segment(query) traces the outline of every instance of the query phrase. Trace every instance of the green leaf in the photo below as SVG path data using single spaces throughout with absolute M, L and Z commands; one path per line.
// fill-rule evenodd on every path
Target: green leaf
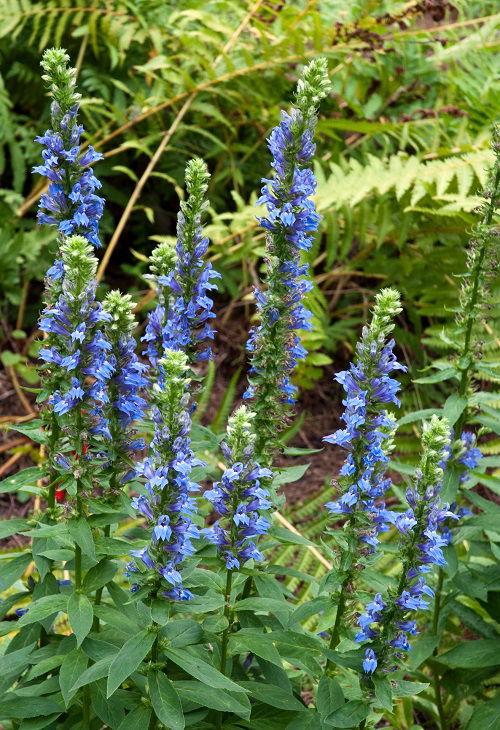
M 476 668 L 495 666 L 500 664 L 500 639 L 495 640 L 487 639 L 476 639 L 478 640 L 465 641 L 447 652 L 435 658 L 438 662 L 451 667 Z
M 28 436 L 33 440 L 38 442 L 38 439 L 33 436 L 33 434 L 38 435 L 38 432 L 41 432 L 46 438 L 47 434 L 43 429 L 43 423 L 41 419 L 34 419 L 24 424 L 16 424 L 11 427 L 12 430 Z M 32 389 L 36 392 L 39 392 L 39 389 Z
M 82 588 L 85 593 L 90 593 L 97 590 L 105 585 L 113 579 L 117 572 L 119 567 L 117 562 L 105 559 L 101 561 L 96 565 L 91 567 L 85 576 L 82 584 Z
M 250 718 L 251 706 L 248 697 L 243 692 L 235 693 L 230 693 L 221 689 L 215 689 L 195 680 L 180 680 L 173 683 L 180 697 L 196 704 L 203 708 L 208 708 L 224 712 L 231 712 L 243 718 Z
M 66 535 L 68 531 L 65 523 L 61 522 L 57 524 L 49 525 L 39 523 L 37 527 L 33 529 L 23 531 L 23 534 L 34 539 L 44 538 L 59 537 Z
M 57 655 L 53 656 L 50 656 L 42 660 L 33 666 L 26 675 L 26 679 L 29 681 L 42 675 L 50 672 L 61 665 L 64 658 L 62 655 Z
M 375 706 L 387 710 L 391 712 L 393 707 L 392 698 L 392 687 L 388 677 L 381 677 L 374 675 L 372 679 L 375 689 L 375 700 L 376 698 Z
M 2 592 L 11 587 L 22 575 L 31 561 L 31 555 L 28 553 L 24 553 L 12 559 L 3 558 L 0 562 L 0 584 Z
M 77 691 L 74 687 L 75 683 L 80 676 L 87 668 L 88 658 L 80 649 L 74 649 L 65 656 L 59 672 L 59 683 L 61 691 L 66 707 L 68 707 L 70 701 Z
M 497 730 L 500 726 L 500 697 L 497 697 L 488 702 L 477 704 L 471 717 L 464 730 Z
M 184 670 L 189 675 L 212 687 L 237 692 L 242 692 L 241 687 L 224 675 L 212 665 L 191 654 L 186 651 L 175 649 L 170 647 L 164 651 L 168 658 Z
M 3 718 L 36 718 L 56 713 L 60 714 L 63 709 L 62 706 L 49 697 L 32 697 L 22 699 L 13 692 L 5 693 L 0 701 L 0 716 Z
M 341 688 L 337 680 L 326 675 L 323 675 L 318 685 L 316 700 L 316 704 L 318 711 L 323 718 L 330 714 L 343 705 L 344 701 L 344 696 Z
M 458 375 L 458 371 L 453 367 L 449 367 L 438 371 L 431 375 L 418 378 L 413 381 L 414 383 L 425 384 L 431 384 L 435 383 L 442 382 Z
M 190 619 L 179 619 L 169 621 L 160 631 L 160 638 L 167 638 L 172 648 L 180 648 L 201 642 L 203 636 L 203 632 L 199 623 Z
M 71 688 L 71 691 L 76 692 L 80 687 L 108 676 L 109 672 L 110 666 L 116 655 L 112 654 L 101 659 L 80 674 Z
M 95 547 L 92 532 L 88 523 L 84 518 L 79 518 L 77 519 L 71 519 L 67 521 L 68 530 L 74 541 L 81 549 L 83 554 L 91 559 L 96 560 Z
M 444 473 L 442 486 L 440 496 L 443 502 L 447 502 L 450 503 L 454 501 L 458 492 L 460 481 L 460 477 L 464 470 L 457 467 L 457 465 L 452 462 L 451 464 L 447 465 Z
M 86 595 L 75 591 L 69 596 L 67 611 L 72 630 L 76 637 L 77 641 L 77 646 L 80 646 L 82 642 L 91 630 L 93 621 L 93 608 L 92 604 Z
M 398 426 L 402 426 L 420 420 L 430 419 L 431 417 L 439 412 L 437 408 L 430 408 L 414 411 L 404 416 L 397 421 Z
M 454 425 L 467 406 L 467 398 L 454 393 L 448 397 L 444 405 L 443 414 L 448 420 L 450 428 Z
M 0 539 L 3 539 L 19 532 L 29 527 L 27 520 L 18 518 L 8 519 L 0 521 Z
M 150 709 L 143 706 L 139 706 L 126 715 L 122 723 L 118 726 L 117 730 L 148 730 L 150 719 L 152 714 Z
M 23 615 L 17 623 L 17 627 L 24 626 L 38 622 L 53 616 L 62 611 L 66 611 L 68 597 L 60 594 L 43 596 L 32 603 L 27 613 Z
M 275 487 L 297 481 L 302 478 L 311 464 L 303 464 L 284 468 L 281 469 L 274 475 L 272 483 L 273 487 Z
M 250 652 L 281 668 L 282 668 L 282 662 L 279 654 L 272 642 L 271 634 L 262 634 L 252 633 L 248 631 L 241 630 L 230 636 L 229 642 L 232 654 L 239 653 Z
M 289 617 L 288 624 L 289 627 L 293 627 L 293 625 L 301 622 L 313 616 L 328 610 L 334 605 L 330 597 L 328 596 L 320 596 L 298 606 Z
M 106 697 L 106 683 L 104 679 L 90 684 L 91 705 L 95 713 L 103 723 L 111 728 L 118 726 L 124 720 L 124 704 L 123 697 L 119 696 L 111 697 Z
M 185 722 L 181 704 L 179 697 L 174 686 L 164 673 L 157 670 L 151 670 L 148 674 L 148 678 L 149 694 L 154 711 L 157 717 L 164 725 L 172 730 L 184 730 L 185 726 Z
M 269 534 L 273 537 L 277 538 L 281 542 L 298 545 L 304 545 L 315 546 L 315 544 L 306 538 L 287 529 L 278 525 L 273 525 L 269 531 Z
M 169 602 L 164 600 L 158 599 L 154 599 L 151 604 L 151 620 L 160 626 L 164 626 L 168 623 L 170 615 L 170 607 Z
M 21 723 L 19 730 L 42 730 L 45 728 L 53 727 L 53 724 L 62 713 L 62 709 L 61 712 L 43 717 L 37 717 L 28 719 L 24 719 Z
M 30 467 L 6 478 L 0 482 L 0 493 L 6 493 L 16 491 L 21 491 L 26 488 L 36 487 L 38 481 L 46 475 L 45 470 L 39 467 Z
M 402 697 L 413 696 L 418 694 L 424 691 L 429 687 L 429 683 L 424 683 L 414 682 L 403 680 L 395 680 L 394 682 L 393 695 L 396 697 Z
M 322 645 L 321 640 L 312 635 L 289 630 L 287 631 L 276 630 L 272 632 L 272 638 L 275 643 L 285 651 L 288 649 L 304 649 L 310 652 L 317 652 L 321 651 Z
M 297 698 L 282 688 L 275 685 L 254 681 L 241 681 L 241 686 L 251 693 L 254 698 L 263 703 L 281 709 L 304 712 L 308 709 Z
M 235 603 L 234 608 L 237 612 L 242 610 L 255 612 L 257 611 L 261 612 L 279 614 L 283 612 L 283 610 L 288 611 L 292 610 L 293 606 L 285 600 L 281 601 L 277 599 L 262 597 L 252 597 L 240 600 Z
M 110 667 L 107 685 L 107 697 L 109 698 L 116 690 L 137 668 L 149 652 L 153 644 L 156 637 L 154 633 L 146 629 L 133 636 L 123 645 L 113 661 Z
M 7 654 L 0 655 L 0 677 L 3 677 L 7 675 L 20 673 L 30 662 L 29 656 L 33 650 L 33 645 L 30 645 Z
M 422 663 L 431 656 L 438 643 L 437 637 L 435 635 L 423 633 L 412 644 L 412 649 L 408 658 L 408 664 L 412 670 L 416 670 Z
M 345 703 L 345 704 L 328 715 L 324 721 L 325 725 L 331 725 L 338 728 L 350 728 L 358 726 L 368 716 L 369 710 L 369 705 L 365 702 L 361 700 L 352 700 Z

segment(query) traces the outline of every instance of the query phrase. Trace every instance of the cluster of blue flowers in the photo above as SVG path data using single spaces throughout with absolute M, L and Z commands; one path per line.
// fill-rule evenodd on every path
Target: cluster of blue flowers
M 217 520 L 214 525 L 204 531 L 205 536 L 218 547 L 218 551 L 229 570 L 237 569 L 246 561 L 250 559 L 260 561 L 264 558 L 252 539 L 267 532 L 271 523 L 262 515 L 272 507 L 269 498 L 269 491 L 261 486 L 261 480 L 272 475 L 269 469 L 260 467 L 254 460 L 254 450 L 255 436 L 252 430 L 252 420 L 255 415 L 242 405 L 229 420 L 227 430 L 227 441 L 221 443 L 221 449 L 229 465 L 223 473 L 221 480 L 213 485 L 212 489 L 205 491 L 203 496 L 209 500 L 222 519 Z
M 256 398 L 256 431 L 258 435 L 257 452 L 263 455 L 265 442 L 275 444 L 277 427 L 286 405 L 295 403 L 296 388 L 291 382 L 290 376 L 298 361 L 307 355 L 297 331 L 310 328 L 310 312 L 305 309 L 302 299 L 313 286 L 307 278 L 308 266 L 300 261 L 301 251 L 309 251 L 320 219 L 310 196 L 314 194 L 316 187 L 315 176 L 309 166 L 315 150 L 313 139 L 319 101 L 326 96 L 329 86 L 326 59 L 316 59 L 305 70 L 298 84 L 295 106 L 290 113 L 282 112 L 282 121 L 272 132 L 267 143 L 273 156 L 273 179 L 263 179 L 262 197 L 257 201 L 266 205 L 268 215 L 259 220 L 267 232 L 267 291 L 255 291 L 260 323 L 256 329 L 251 330 L 247 348 L 252 354 L 248 388 L 244 395 L 246 399 Z
M 44 53 L 42 64 L 45 71 L 44 80 L 48 83 L 50 93 L 53 99 L 51 107 L 52 129 L 35 138 L 45 148 L 42 152 L 43 163 L 32 170 L 44 176 L 50 181 L 48 192 L 42 194 L 38 214 L 38 222 L 57 226 L 57 230 L 63 238 L 70 235 L 81 235 L 96 247 L 101 246 L 98 235 L 99 221 L 103 213 L 104 201 L 95 191 L 102 186 L 88 166 L 103 157 L 90 146 L 82 154 L 80 150 L 80 139 L 84 128 L 77 123 L 79 94 L 74 91 L 76 70 L 68 66 L 69 57 L 64 50 L 50 49 Z M 61 262 L 56 262 L 56 266 L 49 270 L 48 277 L 61 275 Z
M 212 281 L 220 276 L 204 258 L 209 244 L 209 239 L 203 235 L 202 216 L 208 205 L 205 196 L 208 187 L 209 175 L 205 162 L 197 158 L 190 161 L 186 168 L 187 201 L 181 203 L 177 221 L 177 241 L 174 253 L 167 245 L 162 244 L 157 248 L 152 263 L 152 278 L 156 281 L 160 294 L 159 304 L 149 317 L 143 340 L 147 343 L 147 354 L 152 365 L 156 366 L 165 348 L 182 350 L 187 353 L 190 363 L 196 360 L 210 359 L 212 353 L 209 345 L 200 350 L 200 345 L 213 339 L 215 334 L 209 322 L 216 316 L 212 311 L 213 302 L 208 292 L 218 287 Z
M 111 347 L 111 351 L 108 358 L 113 370 L 108 383 L 110 432 L 112 437 L 112 444 L 108 447 L 116 453 L 110 457 L 113 481 L 125 467 L 128 454 L 146 447 L 143 439 L 132 439 L 131 429 L 134 423 L 144 417 L 147 403 L 142 394 L 148 385 L 148 381 L 144 374 L 148 365 L 141 363 L 135 352 L 136 343 L 132 334 L 135 324 L 135 319 L 132 313 L 133 304 L 130 295 L 124 295 L 117 291 L 112 291 L 106 296 L 103 306 L 104 310 L 111 318 L 106 330 Z M 132 478 L 135 472 L 129 468 L 120 480 L 122 482 Z M 118 464 L 119 459 L 122 463 Z
M 133 499 L 132 504 L 135 509 L 149 520 L 153 527 L 151 544 L 141 549 L 132 551 L 132 555 L 139 560 L 146 572 L 139 570 L 136 563 L 129 563 L 128 568 L 129 577 L 134 583 L 131 590 L 135 591 L 145 584 L 152 590 L 160 590 L 162 577 L 167 585 L 163 595 L 173 600 L 188 600 L 192 594 L 183 585 L 179 568 L 184 559 L 195 551 L 191 540 L 199 535 L 199 530 L 191 519 L 197 508 L 192 493 L 199 489 L 199 485 L 191 481 L 190 475 L 193 468 L 204 463 L 194 457 L 190 442 L 191 419 L 188 411 L 190 382 L 188 358 L 184 353 L 174 350 L 165 350 L 165 356 L 159 362 L 163 375 L 161 383 L 153 386 L 155 435 L 150 447 L 151 454 L 136 467 L 136 474 L 144 479 L 146 492 Z
M 476 435 L 469 431 L 463 431 L 461 435 L 461 441 L 463 445 L 463 453 L 458 457 L 458 462 L 466 467 L 463 471 L 460 477 L 460 482 L 465 482 L 469 477 L 468 472 L 476 468 L 483 457 L 482 453 L 476 444 Z
M 40 329 L 49 336 L 46 341 L 47 345 L 40 350 L 39 357 L 47 364 L 46 369 L 50 371 L 52 385 L 58 384 L 48 399 L 54 413 L 61 416 L 76 408 L 81 410 L 84 403 L 87 415 L 91 417 L 90 433 L 100 433 L 111 439 L 109 423 L 104 411 L 108 401 L 107 384 L 114 369 L 108 357 L 111 346 L 101 328 L 112 318 L 95 299 L 97 259 L 92 255 L 92 248 L 85 238 L 78 236 L 70 236 L 61 247 L 61 260 L 63 271 L 60 294 L 55 302 L 44 309 L 39 324 Z
M 385 475 L 385 470 L 389 459 L 395 427 L 394 419 L 385 409 L 387 404 L 399 405 L 397 394 L 400 388 L 399 382 L 388 374 L 396 370 L 406 371 L 406 367 L 398 362 L 393 352 L 394 340 L 385 341 L 394 326 L 393 319 L 401 309 L 398 294 L 395 290 L 385 289 L 378 293 L 370 326 L 364 328 L 361 339 L 357 346 L 356 359 L 350 366 L 349 370 L 338 373 L 335 378 L 343 387 L 346 393 L 343 403 L 345 408 L 342 418 L 346 425 L 323 440 L 340 446 L 349 453 L 340 471 L 343 491 L 339 499 L 326 505 L 331 515 L 348 515 L 358 518 L 364 516 L 360 524 L 353 524 L 359 531 L 359 538 L 369 552 L 373 552 L 377 546 L 379 533 L 387 530 L 388 515 L 384 502 L 378 502 L 392 483 Z
M 392 670 L 398 667 L 392 664 L 392 660 L 401 658 L 400 652 L 410 650 L 409 635 L 417 635 L 417 626 L 412 614 L 420 610 L 427 610 L 429 605 L 424 596 L 434 597 L 433 589 L 426 583 L 425 575 L 429 573 L 432 565 L 443 566 L 446 562 L 442 549 L 449 542 L 440 532 L 440 527 L 446 519 L 458 519 L 457 515 L 450 511 L 448 505 L 442 505 L 439 496 L 443 471 L 440 465 L 449 443 L 449 429 L 447 421 L 434 416 L 429 423 L 425 424 L 422 437 L 423 453 L 419 467 L 416 472 L 413 486 L 408 489 L 406 495 L 409 506 L 405 512 L 399 513 L 386 510 L 386 518 L 394 524 L 401 535 L 402 573 L 397 592 L 390 592 L 384 600 L 379 592 L 365 608 L 365 612 L 358 619 L 359 632 L 356 637 L 356 641 L 374 640 L 377 650 L 367 649 L 365 671 L 375 671 L 378 661 L 386 669 Z

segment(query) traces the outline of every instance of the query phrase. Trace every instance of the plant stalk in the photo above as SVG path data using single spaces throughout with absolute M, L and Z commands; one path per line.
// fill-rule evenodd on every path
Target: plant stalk
M 99 606 L 101 602 L 104 586 L 97 589 L 94 602 L 94 606 Z M 100 627 L 100 622 L 98 616 L 94 616 L 92 630 L 99 633 Z M 105 537 L 110 537 L 110 525 L 106 525 L 103 532 Z
M 232 621 L 231 599 L 232 581 L 233 573 L 231 570 L 227 570 L 226 578 L 225 599 L 224 615 L 227 619 L 228 623 L 222 634 L 220 664 L 220 670 L 222 674 L 226 674 L 227 662 L 227 650 Z M 217 730 L 222 730 L 223 725 L 222 721 L 223 715 L 222 711 L 217 711 L 215 723 Z

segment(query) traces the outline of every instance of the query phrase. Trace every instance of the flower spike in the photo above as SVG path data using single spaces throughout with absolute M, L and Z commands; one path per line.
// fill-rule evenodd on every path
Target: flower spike
M 273 156 L 272 166 L 274 171 L 272 179 L 263 178 L 262 196 L 258 202 L 265 204 L 268 214 L 260 219 L 260 224 L 267 232 L 266 282 L 267 290 L 255 292 L 260 323 L 252 332 L 246 347 L 251 354 L 251 367 L 249 373 L 249 386 L 244 397 L 254 400 L 252 407 L 255 412 L 256 455 L 264 466 L 270 466 L 272 455 L 278 445 L 278 436 L 285 423 L 288 406 L 295 402 L 296 389 L 291 382 L 290 377 L 298 361 L 306 356 L 306 351 L 300 343 L 298 330 L 310 328 L 310 314 L 303 305 L 302 298 L 313 287 L 308 278 L 308 266 L 300 261 L 301 251 L 309 250 L 320 219 L 310 196 L 315 193 L 316 181 L 310 165 L 315 149 L 313 140 L 318 104 L 328 94 L 329 84 L 326 60 L 321 58 L 313 61 L 304 71 L 298 83 L 295 104 L 289 113 L 282 111 L 282 121 L 272 132 L 267 143 Z
M 35 138 L 44 148 L 42 152 L 43 163 L 32 170 L 44 176 L 50 181 L 48 192 L 41 195 L 38 216 L 39 223 L 56 226 L 61 238 L 71 235 L 81 235 L 97 248 L 101 245 L 98 235 L 99 221 L 103 212 L 104 200 L 94 192 L 102 186 L 89 166 L 102 158 L 102 154 L 96 152 L 90 145 L 82 154 L 79 141 L 84 127 L 77 123 L 80 95 L 75 92 L 76 69 L 69 67 L 69 55 L 63 49 L 47 49 L 40 63 L 45 72 L 43 77 L 53 101 L 51 107 L 52 129 Z M 61 276 L 61 265 L 59 261 L 49 272 L 49 278 Z
M 238 570 L 249 558 L 259 562 L 263 560 L 263 554 L 256 548 L 255 540 L 259 535 L 267 533 L 270 524 L 264 515 L 272 506 L 269 500 L 269 491 L 261 487 L 261 479 L 271 477 L 271 470 L 261 467 L 254 460 L 254 446 L 256 437 L 253 431 L 254 414 L 242 405 L 229 420 L 227 428 L 227 440 L 220 445 L 228 462 L 228 467 L 223 473 L 221 480 L 213 485 L 212 489 L 205 491 L 203 496 L 210 501 L 220 517 L 213 526 L 203 531 L 209 540 L 217 545 L 220 556 L 225 560 L 226 566 L 229 570 Z

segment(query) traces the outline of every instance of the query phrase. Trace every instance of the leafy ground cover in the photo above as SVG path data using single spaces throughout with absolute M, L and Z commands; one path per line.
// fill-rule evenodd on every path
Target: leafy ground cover
M 126 727 L 149 721 L 171 727 L 285 728 L 306 727 L 496 727 L 499 715 L 497 698 L 498 590 L 496 575 L 498 547 L 498 280 L 489 276 L 496 266 L 490 237 L 497 234 L 485 206 L 495 204 L 490 128 L 498 112 L 494 87 L 495 7 L 487 3 L 360 3 L 350 8 L 256 4 L 172 7 L 153 3 L 115 8 L 7 3 L 3 5 L 5 42 L 0 52 L 4 74 L 2 228 L 3 286 L 2 419 L 19 429 L 4 434 L 2 491 L 5 545 L 0 573 L 6 587 L 3 657 L 15 666 L 0 707 L 14 727 Z M 293 374 L 300 389 L 297 413 L 285 421 L 272 489 L 286 496 L 264 550 L 271 571 L 249 568 L 224 587 L 225 569 L 202 542 L 203 565 L 186 584 L 196 595 L 189 611 L 172 606 L 173 630 L 186 630 L 187 644 L 172 645 L 165 611 L 143 584 L 130 611 L 121 565 L 125 546 L 143 550 L 149 534 L 128 506 L 114 537 L 105 511 L 78 503 L 81 486 L 64 482 L 70 519 L 58 512 L 44 474 L 66 460 L 40 435 L 33 389 L 41 384 L 33 363 L 41 344 L 36 324 L 43 278 L 57 248 L 53 228 L 36 228 L 32 217 L 45 181 L 32 183 L 27 173 L 40 154 L 31 139 L 49 126 L 48 113 L 37 122 L 44 95 L 38 77 L 38 51 L 62 39 L 77 60 L 82 116 L 90 142 L 105 153 L 99 169 L 107 204 L 101 228 L 107 247 L 99 262 L 100 300 L 117 285 L 133 294 L 140 338 L 151 324 L 159 280 L 145 277 L 152 246 L 172 243 L 178 194 L 186 205 L 182 174 L 187 158 L 202 154 L 211 169 L 204 229 L 211 239 L 208 260 L 221 275 L 216 311 L 215 363 L 195 367 L 195 380 L 204 377 L 193 429 L 195 451 L 208 465 L 197 477 L 208 490 L 224 465 L 216 447 L 246 386 L 246 340 L 249 326 L 255 325 L 253 286 L 270 272 L 263 232 L 254 219 L 264 139 L 289 100 L 302 62 L 323 53 L 328 59 L 334 89 L 324 102 L 317 128 L 316 205 L 323 217 L 310 250 L 303 253 L 314 283 L 303 302 L 313 313 L 313 330 L 301 334 L 309 353 Z M 353 359 L 355 343 L 373 305 L 373 292 L 391 285 L 401 290 L 404 309 L 394 314 L 398 357 L 405 365 L 398 436 L 388 469 L 393 481 L 385 503 L 394 521 L 376 562 L 353 561 L 359 535 L 367 536 L 363 515 L 347 510 L 330 478 L 338 475 L 344 457 L 341 435 L 325 448 L 324 435 L 342 430 L 343 390 L 330 379 Z M 455 428 L 442 490 L 445 501 L 468 505 L 474 515 L 459 526 L 431 578 L 436 596 L 408 661 L 391 682 L 380 672 L 393 649 L 407 650 L 401 633 L 392 638 L 370 599 L 396 617 L 401 553 L 413 561 L 405 536 L 412 527 L 411 485 L 426 421 L 437 414 Z M 382 627 L 361 654 L 354 638 L 364 612 Z M 124 634 L 150 622 L 164 633 L 161 648 L 147 631 L 124 645 Z M 21 697 L 36 697 L 37 718 L 19 714 Z M 258 428 L 257 452 L 266 465 L 265 443 L 276 436 Z M 47 526 L 40 512 L 48 495 L 49 515 L 61 522 Z M 210 503 L 204 502 L 200 512 L 213 524 Z M 114 648 L 97 647 L 101 630 Z M 41 654 L 28 661 L 33 636 Z M 466 236 L 483 214 L 470 247 Z M 363 580 L 354 595 L 351 586 L 363 568 Z M 84 513 L 93 519 L 90 534 L 81 521 Z M 151 438 L 151 423 L 145 423 L 140 434 Z M 88 685 L 72 681 L 88 671 Z M 476 258 L 489 245 L 492 259 Z M 265 404 L 259 417 L 265 426 L 269 404 Z M 475 438 L 484 455 L 478 467 Z M 150 699 L 138 705 L 137 691 Z

